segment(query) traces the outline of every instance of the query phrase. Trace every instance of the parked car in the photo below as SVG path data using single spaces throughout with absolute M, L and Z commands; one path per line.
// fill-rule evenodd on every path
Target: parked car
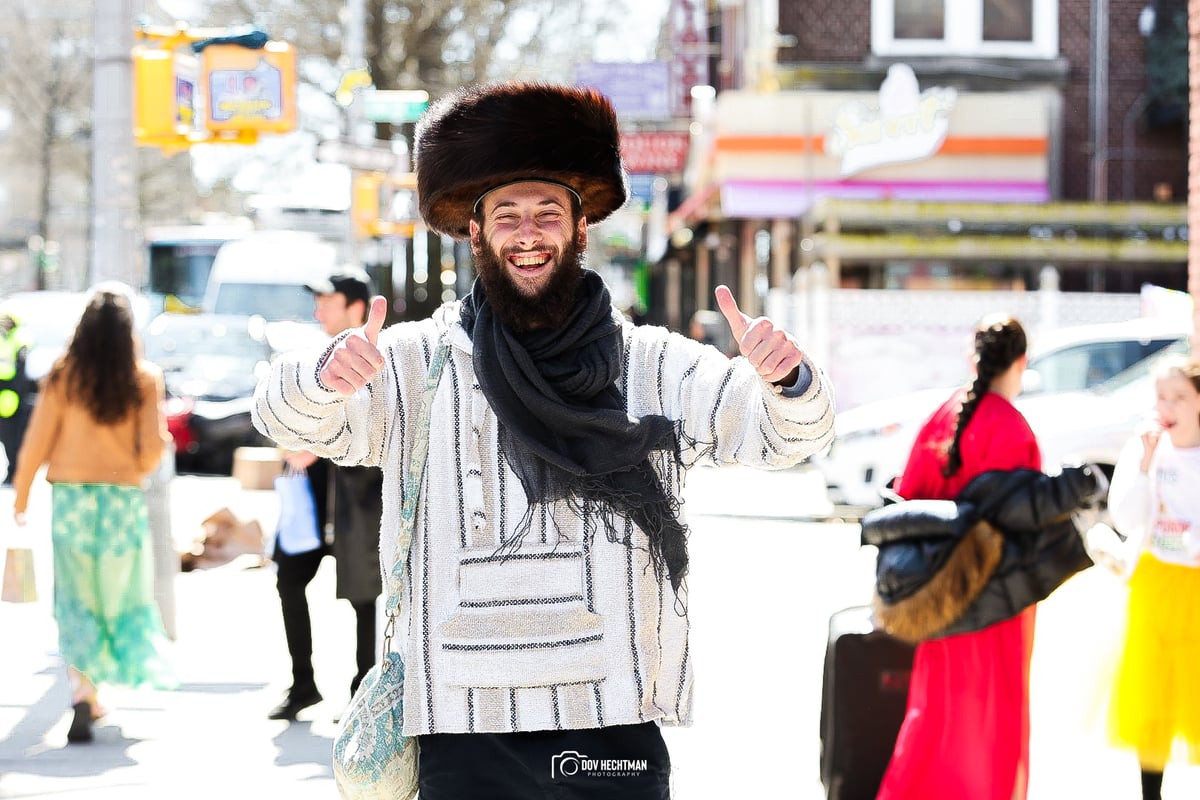
M 1070 327 L 1045 333 L 1033 340 L 1023 391 L 1015 403 L 1025 413 L 1041 443 L 1045 462 L 1049 467 L 1068 453 L 1111 465 L 1116 459 L 1099 436 L 1091 437 L 1060 417 L 1060 410 L 1078 404 L 1078 419 L 1091 419 L 1100 395 L 1087 392 L 1164 348 L 1187 337 L 1191 320 L 1138 319 L 1119 323 Z M 867 509 L 882 503 L 881 492 L 902 469 L 919 427 L 953 390 L 951 386 L 905 394 L 838 412 L 835 422 L 836 439 L 828 451 L 813 460 L 814 466 L 823 473 L 830 501 L 836 505 Z M 1079 440 L 1069 440 L 1067 430 L 1080 432 Z M 1104 413 L 1098 409 L 1093 416 L 1098 420 Z
M 1153 416 L 1155 404 L 1153 373 L 1163 358 L 1188 352 L 1187 339 L 1180 339 L 1097 386 L 1083 391 L 1044 394 L 1018 400 L 1017 404 L 1039 439 L 1044 465 L 1048 468 L 1070 461 L 1097 463 L 1111 475 L 1121 450 L 1136 428 Z
M 150 322 L 144 334 L 145 356 L 163 370 L 166 385 L 168 426 L 175 441 L 177 473 L 231 474 L 234 450 L 239 447 L 268 444 L 252 425 L 250 414 L 255 386 L 268 367 L 272 352 L 266 337 L 266 323 L 259 317 L 252 316 L 167 313 L 159 314 Z

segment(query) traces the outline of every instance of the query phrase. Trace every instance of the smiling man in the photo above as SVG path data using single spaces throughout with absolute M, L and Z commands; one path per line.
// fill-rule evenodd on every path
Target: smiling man
M 518 182 L 494 190 L 481 197 L 470 225 L 472 251 L 483 288 L 497 316 L 514 330 L 519 331 L 560 326 L 574 304 L 579 285 L 583 278 L 583 255 L 587 242 L 587 222 L 577 214 L 578 198 L 568 187 L 544 182 Z
M 680 498 L 687 469 L 699 463 L 787 468 L 826 446 L 833 434 L 831 388 L 791 335 L 765 318 L 744 315 L 725 286 L 715 296 L 743 356 L 735 358 L 664 328 L 632 325 L 614 306 L 602 278 L 584 266 L 589 228 L 623 205 L 627 197 L 616 116 L 608 100 L 593 90 L 531 84 L 466 88 L 434 105 L 418 125 L 415 150 L 420 212 L 431 230 L 470 241 L 479 277 L 468 297 L 446 304 L 429 319 L 382 329 L 387 302 L 375 297 L 366 323 L 324 351 L 280 357 L 258 390 L 255 425 L 286 447 L 312 449 L 340 462 L 382 465 L 385 476 L 381 557 L 385 573 L 396 563 L 407 563 L 404 609 L 394 646 L 405 661 L 404 734 L 418 737 L 421 800 L 488 798 L 668 798 L 670 761 L 659 726 L 690 724 L 693 674 L 687 639 L 687 527 Z M 407 560 L 397 562 L 396 539 L 402 483 L 412 456 L 417 414 L 432 356 L 442 343 L 450 348 L 432 404 L 428 452 Z

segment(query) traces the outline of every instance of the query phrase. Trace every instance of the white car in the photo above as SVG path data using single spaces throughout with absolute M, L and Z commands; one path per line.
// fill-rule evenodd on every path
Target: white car
M 1029 421 L 1042 447 L 1044 463 L 1048 468 L 1065 460 L 1080 459 L 1111 466 L 1133 427 L 1125 407 L 1136 402 L 1136 396 L 1118 392 L 1120 403 L 1103 391 L 1090 391 L 1169 345 L 1184 340 L 1190 331 L 1190 320 L 1138 319 L 1120 323 L 1072 327 L 1046 333 L 1033 343 L 1023 392 L 1015 403 Z M 953 391 L 953 387 L 939 387 L 862 405 L 836 414 L 835 440 L 829 450 L 812 461 L 824 476 L 830 502 L 837 506 L 867 509 L 881 504 L 881 493 L 903 467 L 920 426 Z M 1142 406 L 1153 405 L 1153 392 L 1147 391 Z M 1133 419 L 1145 415 L 1143 407 Z
M 64 353 L 74 333 L 75 327 L 93 292 L 100 288 L 125 289 L 120 283 L 99 283 L 86 291 L 36 290 L 15 292 L 0 299 L 0 313 L 11 314 L 19 320 L 31 344 L 26 357 L 26 376 L 33 381 L 39 381 L 47 375 L 57 359 Z M 135 327 L 140 330 L 149 317 L 149 303 L 144 296 L 130 292 L 130 297 Z
M 1188 342 L 1185 338 L 1176 341 L 1103 383 L 1089 390 L 1041 395 L 1017 400 L 1017 406 L 1026 417 L 1038 438 L 1045 468 L 1072 462 L 1093 462 L 1107 469 L 1109 476 L 1123 447 L 1141 425 L 1152 418 L 1155 409 L 1154 370 L 1163 359 L 1188 352 Z

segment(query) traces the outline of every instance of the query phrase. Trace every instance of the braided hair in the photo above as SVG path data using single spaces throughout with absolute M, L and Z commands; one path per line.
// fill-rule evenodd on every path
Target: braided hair
M 945 477 L 952 477 L 962 466 L 960 444 L 963 433 L 974 415 L 980 401 L 989 390 L 993 381 L 1002 374 L 1027 351 L 1027 338 L 1024 329 L 1016 319 L 1007 315 L 989 315 L 981 320 L 975 331 L 973 360 L 976 370 L 976 376 L 959 411 L 955 432 L 947 451 L 947 461 L 942 471 Z

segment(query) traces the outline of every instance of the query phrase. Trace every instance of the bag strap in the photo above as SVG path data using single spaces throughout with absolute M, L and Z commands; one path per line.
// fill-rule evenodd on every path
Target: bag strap
M 386 600 L 385 612 L 387 620 L 384 628 L 383 651 L 385 655 L 390 649 L 390 644 L 399 612 L 416 511 L 428 450 L 431 411 L 435 392 L 449 351 L 448 337 L 444 333 L 439 340 L 430 362 L 415 426 L 415 437 L 404 487 L 400 517 L 397 535 L 396 556 L 389 571 L 387 584 L 385 588 Z

